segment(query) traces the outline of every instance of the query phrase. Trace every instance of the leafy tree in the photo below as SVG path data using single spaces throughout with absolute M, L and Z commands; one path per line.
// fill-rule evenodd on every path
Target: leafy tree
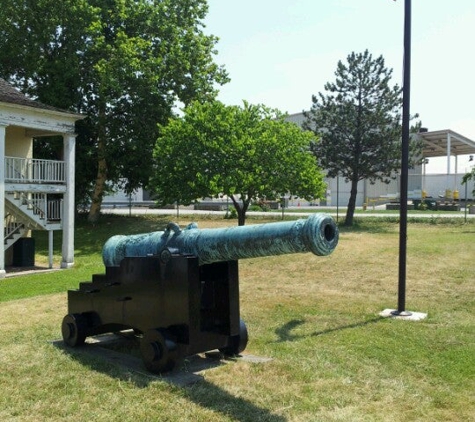
M 103 196 L 109 184 L 116 185 L 125 180 L 123 188 L 129 193 L 146 183 L 150 175 L 152 150 L 159 133 L 157 123 L 165 123 L 173 114 L 174 107 L 179 103 L 186 104 L 195 99 L 203 101 L 213 99 L 217 93 L 216 85 L 228 82 L 226 71 L 212 61 L 217 38 L 203 34 L 203 21 L 208 9 L 206 0 L 45 0 L 0 0 L 0 75 L 34 98 L 47 104 L 87 115 L 86 119 L 78 126 L 77 159 L 80 168 L 77 177 L 78 192 L 84 193 L 92 186 L 90 220 L 95 221 L 99 215 Z
M 318 158 L 319 165 L 327 171 L 328 177 L 343 176 L 347 182 L 351 182 L 351 191 L 344 225 L 352 225 L 357 195 L 357 185 L 360 180 L 366 179 L 373 183 L 378 180 L 388 183 L 400 167 L 401 155 L 401 124 L 402 90 L 398 85 L 390 86 L 392 70 L 386 68 L 383 57 L 374 58 L 367 50 L 360 54 L 351 53 L 347 58 L 347 63 L 338 62 L 335 82 L 325 84 L 326 93 L 311 97 L 313 104 L 310 111 L 305 113 L 306 118 L 304 128 L 309 129 L 320 135 L 320 140 L 311 147 Z M 412 150 L 412 156 L 417 156 L 420 146 L 416 144 Z
M 464 175 L 462 179 L 462 184 L 466 184 L 471 180 L 475 180 L 475 167 L 472 167 L 471 171 L 470 171 L 465 174 Z M 471 194 L 475 196 L 475 185 L 474 188 Z
M 252 200 L 280 198 L 284 194 L 289 193 L 309 199 L 322 196 L 324 189 L 323 177 L 316 165 L 316 161 L 309 149 L 311 142 L 315 140 L 313 133 L 303 131 L 292 123 L 285 122 L 282 115 L 261 105 L 226 106 L 217 101 L 204 103 L 194 102 L 184 109 L 184 117 L 172 119 L 166 126 L 161 126 L 161 134 L 157 141 L 154 152 L 156 164 L 149 188 L 155 192 L 161 203 L 190 203 L 200 197 L 225 195 L 229 197 L 237 211 L 239 225 L 244 225 L 248 208 Z

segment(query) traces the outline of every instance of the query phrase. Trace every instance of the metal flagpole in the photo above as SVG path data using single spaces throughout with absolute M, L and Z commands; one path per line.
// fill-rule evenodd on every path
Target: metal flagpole
M 400 202 L 400 228 L 399 251 L 399 273 L 398 296 L 398 309 L 393 311 L 393 315 L 406 316 L 412 315 L 405 308 L 406 290 L 406 267 L 407 245 L 407 212 L 408 190 L 408 172 L 409 150 L 410 112 L 410 82 L 411 60 L 411 0 L 405 0 L 404 29 L 404 47 L 403 80 L 402 130 L 401 167 Z

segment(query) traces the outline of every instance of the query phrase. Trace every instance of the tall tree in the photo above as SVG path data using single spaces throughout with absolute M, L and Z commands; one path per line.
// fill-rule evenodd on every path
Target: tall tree
M 149 188 L 155 192 L 158 198 L 163 204 L 177 202 L 183 204 L 190 203 L 200 197 L 225 195 L 230 198 L 238 214 L 238 225 L 244 225 L 248 208 L 253 200 L 278 198 L 287 193 L 309 199 L 321 197 L 324 191 L 323 176 L 310 149 L 311 142 L 315 140 L 314 135 L 307 131 L 303 131 L 293 123 L 285 122 L 280 113 L 260 105 L 227 106 L 217 101 L 204 103 L 194 102 L 184 109 L 184 116 L 170 121 L 167 126 L 163 126 L 155 147 L 154 155 L 156 164 Z
M 327 172 L 328 177 L 343 176 L 346 181 L 351 183 L 351 191 L 344 225 L 352 225 L 356 202 L 358 181 L 366 179 L 373 183 L 377 180 L 388 182 L 400 168 L 401 149 L 401 121 L 402 91 L 398 85 L 391 86 L 392 70 L 385 67 L 383 56 L 374 59 L 367 50 L 361 54 L 351 53 L 347 58 L 347 63 L 338 62 L 335 82 L 326 83 L 324 87 L 327 92 L 312 96 L 312 106 L 310 111 L 305 113 L 306 119 L 304 127 L 320 135 L 320 140 L 313 145 L 313 150 L 317 157 L 319 163 Z M 413 148 L 413 156 L 417 155 L 417 148 Z
M 157 123 L 167 122 L 177 104 L 186 104 L 195 99 L 203 101 L 216 97 L 216 85 L 225 83 L 229 80 L 224 69 L 213 62 L 217 37 L 204 34 L 202 22 L 208 10 L 207 0 L 39 0 L 0 0 L 0 75 L 34 98 L 51 105 L 88 115 L 78 129 L 78 159 L 82 171 L 78 173 L 78 192 L 84 192 L 84 186 L 93 186 L 89 219 L 95 222 L 99 215 L 103 197 L 109 183 L 115 185 L 122 183 L 128 193 L 145 184 L 150 176 L 152 149 L 159 133 Z

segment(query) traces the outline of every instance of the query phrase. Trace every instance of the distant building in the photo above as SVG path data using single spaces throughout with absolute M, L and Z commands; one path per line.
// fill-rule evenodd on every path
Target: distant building
M 433 131 L 422 130 L 418 135 L 424 140 L 422 164 L 409 170 L 408 185 L 408 197 L 416 199 L 421 196 L 423 191 L 433 198 L 444 196 L 448 193 L 458 192 L 459 198 L 465 200 L 465 191 L 467 191 L 467 196 L 470 200 L 473 187 L 473 181 L 466 186 L 461 184 L 463 174 L 452 173 L 451 157 L 455 157 L 456 162 L 455 169 L 457 168 L 457 158 L 470 154 L 475 155 L 475 142 L 449 129 L 445 130 Z M 399 196 L 400 177 L 398 176 L 388 184 L 380 182 L 373 184 L 366 180 L 359 181 L 356 205 L 359 206 L 383 203 L 385 199 L 391 200 Z M 327 190 L 326 198 L 320 202 L 321 205 L 336 206 L 337 202 L 341 206 L 346 206 L 349 200 L 351 184 L 344 181 L 343 177 L 336 178 L 326 178 Z M 425 171 L 426 161 L 434 157 L 447 157 L 447 170 L 446 174 L 427 175 Z M 295 113 L 286 117 L 287 121 L 302 126 L 305 120 L 303 113 Z

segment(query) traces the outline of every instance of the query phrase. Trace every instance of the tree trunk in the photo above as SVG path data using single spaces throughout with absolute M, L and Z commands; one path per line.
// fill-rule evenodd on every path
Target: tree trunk
M 350 196 L 348 204 L 347 212 L 344 225 L 347 226 L 352 226 L 353 224 L 353 218 L 356 205 L 357 191 L 358 179 L 355 179 L 351 181 L 351 189 Z
M 239 226 L 243 226 L 245 225 L 246 213 L 242 211 L 242 207 L 240 207 L 237 209 L 238 217 L 238 224 Z
M 98 168 L 95 185 L 91 201 L 91 207 L 88 216 L 88 221 L 92 223 L 96 223 L 100 216 L 101 209 L 107 178 L 106 144 L 105 117 L 105 111 L 100 111 L 99 123 L 98 146 Z
M 248 200 L 244 201 L 243 199 L 242 204 L 235 199 L 233 194 L 231 197 L 234 206 L 237 212 L 238 218 L 238 224 L 239 226 L 243 226 L 245 225 L 246 217 L 246 213 L 249 206 L 250 201 Z
M 95 186 L 91 200 L 91 205 L 90 210 L 88 216 L 88 221 L 92 223 L 97 222 L 100 216 L 102 201 L 104 193 L 106 180 L 107 180 L 107 164 L 105 158 L 98 161 L 98 170 L 96 179 Z

